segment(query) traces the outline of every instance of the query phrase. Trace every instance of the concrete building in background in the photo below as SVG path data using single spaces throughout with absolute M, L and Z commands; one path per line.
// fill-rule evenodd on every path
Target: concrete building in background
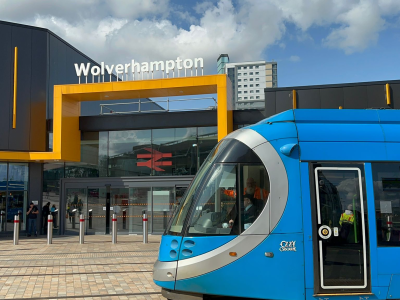
M 230 63 L 228 54 L 221 54 L 217 61 L 217 70 L 218 74 L 227 74 L 232 83 L 232 93 L 234 96 L 235 109 L 264 109 L 265 98 L 264 97 L 264 88 L 274 88 L 278 87 L 277 80 L 277 62 L 256 61 L 250 62 Z

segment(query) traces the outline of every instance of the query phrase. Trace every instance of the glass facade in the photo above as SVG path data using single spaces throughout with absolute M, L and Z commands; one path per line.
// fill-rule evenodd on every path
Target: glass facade
M 27 163 L 0 163 L 0 232 L 12 231 L 14 226 L 13 220 L 15 215 L 20 215 L 21 229 L 26 230 L 26 214 L 28 197 L 29 168 Z
M 217 143 L 217 127 L 195 127 L 191 128 L 175 128 L 140 130 L 96 132 L 82 132 L 81 141 L 81 163 L 60 163 L 44 164 L 43 189 L 43 203 L 51 202 L 51 206 L 55 205 L 58 210 L 60 206 L 60 179 L 67 178 L 124 177 L 194 175 L 200 166 Z M 111 207 L 118 206 L 118 216 L 122 219 L 120 231 L 133 232 L 140 232 L 142 227 L 141 214 L 143 208 L 154 215 L 148 225 L 155 232 L 163 232 L 167 225 L 167 221 L 178 194 L 174 188 L 166 187 L 140 187 L 123 190 L 115 189 L 111 190 Z M 77 223 L 79 212 L 91 217 L 87 227 L 87 232 L 94 234 L 104 231 L 105 188 L 100 188 L 93 186 L 85 189 L 73 188 L 66 190 L 65 216 L 59 216 L 65 218 L 65 234 L 76 232 L 80 225 Z M 2 187 L 7 185 L 3 181 L 3 172 L 7 175 L 7 171 L 0 163 L 0 195 Z M 79 199 L 82 204 L 78 205 Z
M 147 176 L 165 176 L 194 175 L 209 153 L 217 143 L 217 127 L 195 127 L 191 128 L 175 128 L 144 130 L 116 131 L 104 132 L 86 132 L 82 134 L 81 149 L 81 163 L 65 164 L 65 178 L 90 177 L 124 177 Z

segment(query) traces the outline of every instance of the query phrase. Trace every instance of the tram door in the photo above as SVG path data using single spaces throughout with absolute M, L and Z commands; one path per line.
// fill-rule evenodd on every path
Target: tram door
M 363 195 L 361 169 L 353 167 L 346 168 L 326 167 L 318 167 L 314 168 L 316 200 L 316 227 L 317 243 L 314 248 L 315 288 L 316 293 L 324 294 L 357 292 L 361 293 L 366 292 L 370 289 L 369 283 L 369 261 L 367 243 L 366 220 L 366 206 Z

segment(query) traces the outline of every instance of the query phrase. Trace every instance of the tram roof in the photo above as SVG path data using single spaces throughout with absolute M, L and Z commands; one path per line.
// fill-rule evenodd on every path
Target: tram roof
M 267 122 L 289 122 L 291 121 L 297 123 L 374 123 L 385 123 L 387 122 L 400 124 L 400 110 L 389 109 L 292 109 L 272 116 L 261 121 L 260 123 Z
M 331 159 L 360 160 L 364 159 L 373 160 L 400 160 L 400 110 L 358 109 L 295 109 L 286 111 L 263 120 L 249 128 L 259 133 L 269 141 L 285 139 L 298 142 L 301 149 L 301 158 L 326 160 Z M 338 155 L 347 151 L 347 155 Z

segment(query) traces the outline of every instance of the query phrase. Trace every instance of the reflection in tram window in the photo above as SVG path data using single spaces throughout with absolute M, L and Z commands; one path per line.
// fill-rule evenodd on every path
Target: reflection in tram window
M 377 238 L 379 246 L 400 246 L 400 163 L 373 163 L 372 165 L 374 185 L 375 207 L 376 213 Z
M 236 235 L 248 229 L 255 221 L 263 209 L 267 200 L 269 192 L 265 187 L 269 186 L 269 180 L 265 169 L 262 165 L 222 164 L 216 164 L 201 192 L 194 208 L 189 225 L 189 234 L 231 234 Z M 237 168 L 239 167 L 242 178 L 240 188 L 237 184 Z M 238 190 L 243 191 L 239 198 L 238 196 Z
M 268 175 L 260 159 L 252 150 L 242 143 L 235 140 L 227 139 L 217 145 L 201 168 L 190 187 L 184 201 L 174 214 L 169 231 L 171 233 L 181 233 L 185 219 L 188 217 L 188 233 L 195 235 L 237 235 L 251 227 L 262 211 L 268 199 L 270 187 Z
M 228 143 L 227 141 L 221 141 L 213 150 L 209 155 L 204 163 L 199 170 L 197 175 L 191 183 L 186 194 L 185 198 L 175 210 L 170 224 L 169 233 L 174 234 L 178 234 L 182 232 L 184 222 L 190 210 L 193 201 L 198 189 L 202 186 L 203 178 L 212 170 L 213 162 L 216 158 L 218 153 L 224 149 Z
M 263 209 L 267 201 L 269 194 L 269 180 L 268 175 L 263 165 L 244 165 L 242 169 L 243 179 L 242 178 L 243 194 L 244 194 L 241 200 L 242 213 L 243 217 L 242 225 L 241 227 L 242 231 L 248 229 L 257 218 Z
M 222 164 L 217 164 L 214 168 L 197 201 L 189 223 L 189 233 L 192 234 L 238 234 L 239 228 L 236 200 L 236 165 Z M 225 191 L 231 191 L 234 193 L 233 197 L 225 195 Z

